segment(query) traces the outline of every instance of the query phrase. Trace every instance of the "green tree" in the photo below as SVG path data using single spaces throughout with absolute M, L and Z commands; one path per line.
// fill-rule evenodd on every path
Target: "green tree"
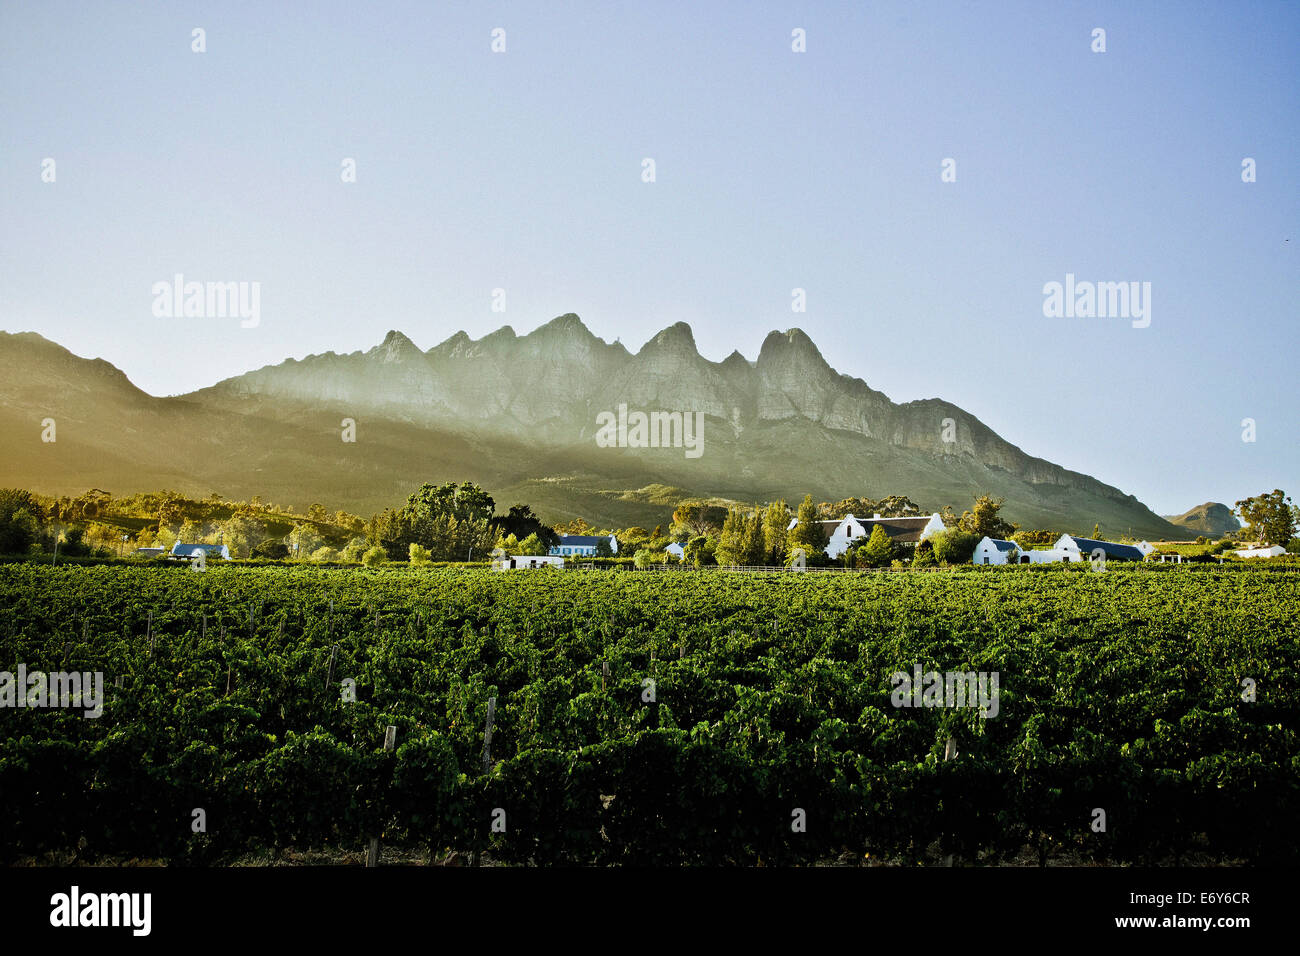
M 633 559 L 634 566 L 639 569 L 646 569 L 652 562 L 652 552 L 643 549 L 636 552 Z
M 687 535 L 691 538 L 702 536 L 706 537 L 718 532 L 724 522 L 728 512 L 727 508 L 721 506 L 707 505 L 697 502 L 681 503 L 673 513 L 673 529 L 674 533 Z
M 815 554 L 823 553 L 828 543 L 827 535 L 824 529 L 818 522 L 817 510 L 812 501 L 811 495 L 806 495 L 797 512 L 797 524 L 789 533 L 788 548 L 802 547 L 807 551 L 809 560 Z
M 43 511 L 34 495 L 25 489 L 5 488 L 0 490 L 0 554 L 26 554 L 38 540 L 41 530 Z
M 1011 537 L 1022 551 L 1028 550 L 1035 545 L 1051 545 L 1062 536 L 1058 533 L 1044 529 L 1018 531 Z
M 492 521 L 500 533 L 514 536 L 517 541 L 535 533 L 548 550 L 559 544 L 559 535 L 551 528 L 543 524 L 533 512 L 530 506 L 525 504 L 518 504 L 511 507 L 507 515 L 494 517 Z
M 879 510 L 878 503 L 871 499 L 855 496 L 843 499 L 833 504 L 826 502 L 820 503 L 817 507 L 817 512 L 820 519 L 827 520 L 839 520 L 852 514 L 858 517 L 870 518 Z
M 368 544 L 367 540 L 363 537 L 358 536 L 350 540 L 341 553 L 341 560 L 351 563 L 360 563 L 367 548 Z
M 1235 512 L 1249 527 L 1253 537 L 1267 545 L 1286 544 L 1296 533 L 1296 518 L 1290 498 L 1280 489 L 1276 489 L 1271 493 L 1262 493 L 1236 502 Z
M 266 538 L 266 530 L 262 523 L 248 516 L 237 514 L 221 523 L 221 533 L 222 541 L 228 548 L 232 557 L 247 558 Z
M 376 567 L 385 563 L 388 559 L 387 551 L 383 548 L 378 546 L 374 546 L 365 552 L 362 558 L 362 563 L 367 567 Z
M 325 543 L 311 525 L 297 524 L 284 539 L 291 556 L 300 560 L 305 560 Z
M 742 564 L 749 566 L 763 566 L 766 562 L 766 540 L 762 514 L 756 511 L 743 516 Z
M 969 563 L 982 536 L 956 528 L 933 534 L 930 539 L 935 558 L 946 564 L 958 564 Z
M 524 540 L 519 543 L 517 553 L 521 555 L 546 555 L 548 550 L 536 533 L 527 536 Z
M 1006 539 L 1016 531 L 1018 526 L 1004 521 L 998 516 L 1004 501 L 1003 497 L 995 499 L 985 493 L 976 497 L 973 509 L 964 512 L 958 523 L 959 529 L 976 536 L 977 541 L 984 536 L 997 539 Z
M 409 562 L 412 566 L 421 567 L 428 566 L 431 562 L 431 553 L 428 549 L 417 543 L 413 542 L 409 545 L 408 558 Z
M 914 517 L 923 515 L 919 505 L 906 496 L 890 495 L 878 501 L 876 509 L 883 517 Z M 870 513 L 866 517 L 871 517 Z
M 763 515 L 763 531 L 766 556 L 764 563 L 771 565 L 780 565 L 786 553 L 791 515 L 790 509 L 784 500 L 770 502 Z
M 893 540 L 880 526 L 876 524 L 866 544 L 859 549 L 859 555 L 868 567 L 878 568 L 888 566 L 897 555 L 897 548 Z
M 728 511 L 719 535 L 715 553 L 719 565 L 729 567 L 735 566 L 741 563 L 741 557 L 743 546 L 743 530 L 739 513 L 733 508 Z
M 717 545 L 705 536 L 701 535 L 690 540 L 684 547 L 683 563 L 688 563 L 700 567 L 716 563 L 715 549 Z
M 614 556 L 614 552 L 611 544 L 606 536 L 601 536 L 597 542 L 595 548 L 595 556 L 602 558 L 610 558 Z

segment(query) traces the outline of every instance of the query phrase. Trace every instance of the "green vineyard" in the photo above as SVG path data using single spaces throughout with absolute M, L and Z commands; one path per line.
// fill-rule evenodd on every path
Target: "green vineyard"
M 1291 570 L 1232 567 L 977 569 L 938 573 L 794 574 L 596 571 L 490 573 L 479 569 L 149 568 L 0 564 L 0 670 L 103 672 L 103 716 L 88 718 L 77 708 L 26 706 L 0 712 L 0 853 L 9 862 L 74 851 L 80 860 L 136 858 L 219 865 L 253 852 L 314 849 L 353 853 L 372 840 L 437 859 L 454 850 L 503 864 L 811 864 L 842 860 L 979 865 L 1012 861 L 1178 862 L 1188 852 L 1214 862 L 1296 862 L 1300 855 L 1300 576 Z M 893 674 L 920 671 L 997 673 L 1000 702 L 995 716 L 956 706 L 895 707 Z

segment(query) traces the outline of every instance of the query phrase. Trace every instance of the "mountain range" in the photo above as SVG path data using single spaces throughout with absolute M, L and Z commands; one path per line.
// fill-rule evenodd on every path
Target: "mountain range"
M 931 511 L 951 504 L 959 514 L 979 492 L 1005 497 L 1004 516 L 1027 527 L 1147 537 L 1178 537 L 1181 530 L 1114 486 L 1025 453 L 964 410 L 937 398 L 896 404 L 861 380 L 834 371 L 808 336 L 798 329 L 768 334 L 755 361 L 735 352 L 719 363 L 701 357 L 689 326 L 680 322 L 659 332 L 636 353 L 596 337 L 571 313 L 520 337 L 507 326 L 474 341 L 463 331 L 424 351 L 398 330 L 367 351 L 289 359 L 175 398 L 149 396 L 107 361 L 84 359 L 34 333 L 0 333 L 0 434 L 5 435 L 0 484 L 66 495 L 96 487 L 121 494 L 170 488 L 190 494 L 263 499 L 303 507 L 315 501 L 364 514 L 399 503 L 424 481 L 474 480 L 495 495 L 500 509 L 525 501 L 550 522 L 581 516 L 599 526 L 665 525 L 673 505 L 688 498 L 758 502 L 781 496 L 794 503 L 810 492 L 816 501 L 904 494 Z M 678 448 L 601 447 L 597 442 L 597 416 L 627 410 L 703 413 L 703 453 L 693 459 Z M 43 420 L 55 419 L 55 442 L 41 441 Z M 344 441 L 344 419 L 353 420 L 355 441 Z

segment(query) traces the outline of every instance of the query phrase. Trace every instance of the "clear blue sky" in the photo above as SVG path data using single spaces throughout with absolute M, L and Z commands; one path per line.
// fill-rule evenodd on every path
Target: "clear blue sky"
M 596 334 L 636 349 L 657 330 L 684 319 L 705 356 L 719 361 L 736 348 L 752 359 L 768 330 L 803 327 L 833 366 L 902 401 L 939 396 L 959 404 L 1026 451 L 1114 483 L 1162 513 L 1281 487 L 1300 497 L 1300 418 L 1296 382 L 1300 273 L 1300 7 L 1297 3 L 122 3 L 4 2 L 0 17 L 0 329 L 37 331 L 82 355 L 107 358 L 152 394 L 180 393 L 294 355 L 370 348 L 396 327 L 425 349 L 462 328 L 477 337 L 507 322 L 522 334 L 563 312 L 577 312 Z M 192 279 L 260 281 L 262 324 L 242 330 L 237 320 L 154 318 L 150 286 L 179 272 Z M 1153 321 L 1142 330 L 1121 319 L 1045 319 L 1042 286 L 1070 272 L 1082 279 L 1150 281 Z M 358 183 L 340 183 L 342 158 L 357 159 Z M 791 313 L 791 288 L 807 289 L 808 312 Z M 943 158 L 957 160 L 957 183 L 939 182 Z M 507 313 L 489 311 L 494 287 L 507 289 Z M 506 29 L 507 53 L 490 52 L 492 28 Z M 1258 182 L 1241 182 L 1242 157 L 1256 159 Z M 193 27 L 206 29 L 207 53 L 190 52 Z M 793 28 L 807 30 L 807 53 L 790 52 Z M 1106 29 L 1107 53 L 1090 51 L 1092 28 Z M 657 161 L 657 183 L 641 183 L 642 158 Z M 1257 420 L 1257 442 L 1241 442 L 1241 419 Z M 57 160 L 57 182 L 40 182 L 43 158 Z

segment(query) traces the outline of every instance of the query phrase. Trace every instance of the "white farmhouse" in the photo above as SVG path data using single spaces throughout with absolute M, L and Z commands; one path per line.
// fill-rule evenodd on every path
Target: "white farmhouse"
M 199 543 L 184 543 L 177 541 L 170 552 L 170 557 L 187 559 L 196 558 L 202 555 L 208 558 L 220 557 L 225 560 L 230 560 L 230 556 L 228 546 L 224 544 L 219 545 Z
M 618 554 L 618 543 L 615 535 L 603 536 L 571 535 L 561 535 L 559 544 L 549 550 L 549 555 L 570 556 L 595 556 L 598 543 L 603 540 L 607 540 L 613 554 Z
M 979 565 L 1000 565 L 1020 563 L 1020 550 L 1016 542 L 1002 539 L 996 539 L 986 536 L 976 545 L 973 557 L 973 563 Z
M 1145 556 L 1142 550 L 1135 546 L 1084 538 L 1065 534 L 1054 544 L 1053 552 L 1062 555 L 1056 559 L 1075 562 L 1086 561 L 1092 558 L 1094 551 L 1100 550 L 1107 560 L 1144 560 Z
M 831 558 L 840 557 L 854 540 L 869 537 L 876 526 L 880 526 L 895 544 L 914 545 L 945 528 L 940 515 L 935 512 L 929 516 L 883 518 L 878 513 L 871 518 L 858 518 L 851 514 L 841 519 L 818 521 L 826 533 L 829 541 L 824 553 Z M 798 522 L 797 518 L 791 520 L 787 530 L 793 530 Z
M 665 549 L 667 553 L 674 556 L 680 561 L 684 555 L 684 549 L 682 545 L 674 542 L 668 545 L 666 549 Z
M 1274 557 L 1286 554 L 1286 548 L 1280 545 L 1274 545 L 1270 547 L 1259 547 L 1237 550 L 1236 555 L 1242 558 L 1267 558 Z

